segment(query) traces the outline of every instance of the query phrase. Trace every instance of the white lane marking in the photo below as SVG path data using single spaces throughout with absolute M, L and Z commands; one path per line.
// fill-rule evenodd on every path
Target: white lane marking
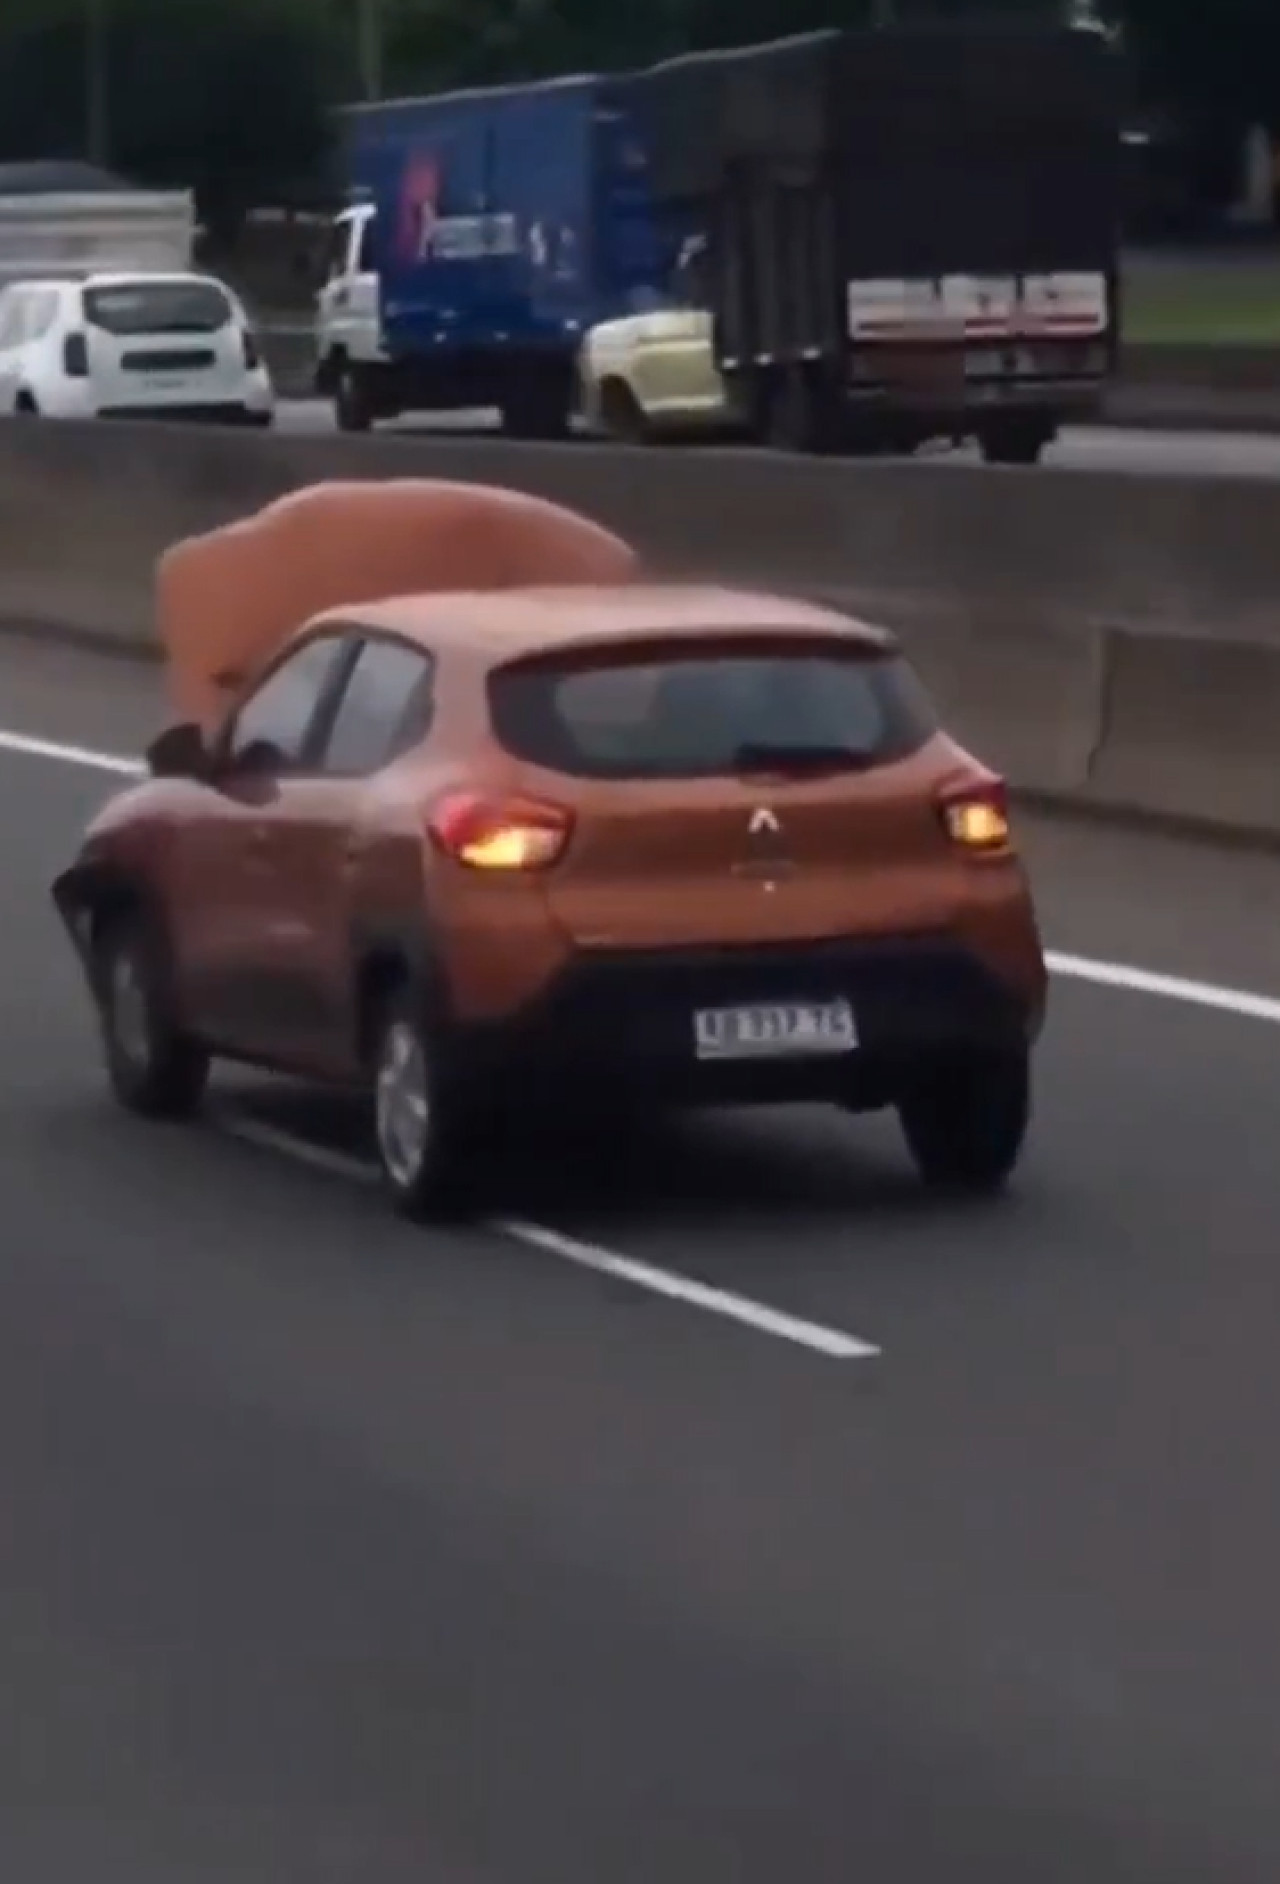
M 1141 968 L 1048 950 L 1045 957 L 1051 973 L 1099 986 L 1195 1006 L 1270 1024 L 1280 1024 L 1280 999 L 1256 993 L 1159 973 Z
M 330 1175 L 368 1186 L 376 1181 L 377 1174 L 373 1166 L 358 1158 L 311 1142 L 290 1132 L 250 1118 L 225 1107 L 209 1107 L 207 1118 L 221 1134 L 262 1150 L 285 1157 Z
M 846 1333 L 788 1315 L 748 1298 L 718 1289 L 687 1276 L 613 1253 L 602 1247 L 520 1219 L 491 1219 L 489 1228 L 541 1252 L 667 1298 L 734 1320 L 759 1332 L 805 1347 L 829 1358 L 843 1360 L 877 1358 L 881 1349 Z
M 1280 1024 L 1280 999 L 1190 978 L 1172 976 L 1121 963 L 1050 950 L 1045 957 L 1051 973 L 1097 986 L 1168 1000 L 1272 1024 Z M 124 776 L 141 776 L 146 769 L 140 762 L 83 747 L 44 740 L 0 729 L 0 751 L 9 751 Z
M 485 1219 L 478 1226 L 534 1250 L 660 1296 L 708 1312 L 831 1359 L 846 1361 L 879 1358 L 881 1349 L 850 1334 L 787 1314 L 751 1299 L 703 1283 L 680 1273 L 622 1256 L 600 1246 L 523 1219 Z M 377 1181 L 373 1167 L 354 1156 L 316 1145 L 290 1132 L 221 1108 L 210 1113 L 211 1122 L 226 1136 L 364 1186 Z
M 36 757 L 127 777 L 140 777 L 146 769 L 141 762 L 78 746 L 55 742 L 8 731 L 0 731 L 0 749 L 24 756 Z

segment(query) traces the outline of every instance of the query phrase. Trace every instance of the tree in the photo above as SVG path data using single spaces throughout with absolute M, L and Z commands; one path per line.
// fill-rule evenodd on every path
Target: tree
M 1121 24 L 1146 89 L 1155 96 L 1197 113 L 1243 124 L 1257 122 L 1280 131 L 1280 3 L 1276 0 L 1112 0 L 1111 11 Z
M 5 24 L 0 29 L 0 160 L 92 154 L 137 182 L 195 189 L 204 220 L 219 233 L 234 224 L 245 210 L 323 162 L 329 136 L 329 104 L 335 87 L 332 27 L 307 0 L 101 0 L 101 32 L 93 38 L 93 0 L 6 0 Z M 105 150 L 90 150 L 93 96 L 106 99 Z

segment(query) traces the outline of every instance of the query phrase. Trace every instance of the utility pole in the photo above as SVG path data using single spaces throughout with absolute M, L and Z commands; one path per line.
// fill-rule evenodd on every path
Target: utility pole
M 383 33 L 382 0 L 355 0 L 358 56 L 362 95 L 366 102 L 376 101 L 382 97 Z
M 104 168 L 109 167 L 111 138 L 109 108 L 109 0 L 85 0 L 84 41 L 84 92 L 87 154 L 90 162 Z

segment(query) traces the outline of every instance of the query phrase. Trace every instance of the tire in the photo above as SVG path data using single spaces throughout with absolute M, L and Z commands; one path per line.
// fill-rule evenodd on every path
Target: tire
M 599 410 L 603 428 L 610 437 L 622 443 L 637 444 L 648 442 L 651 436 L 650 428 L 643 410 L 629 387 L 622 380 L 610 379 L 601 386 Z
M 105 921 L 95 938 L 91 963 L 107 1077 L 116 1099 L 128 1111 L 152 1119 L 187 1119 L 200 1109 L 209 1075 L 211 1055 L 179 1032 L 172 1019 L 162 943 L 153 925 L 140 915 L 132 914 Z
M 822 377 L 801 367 L 793 367 L 774 376 L 767 389 L 763 431 L 765 443 L 774 450 L 812 455 L 822 455 L 833 451 L 837 446 L 842 416 L 838 404 L 839 396 Z
M 1000 1054 L 970 1055 L 923 1068 L 897 1100 L 897 1108 L 904 1135 L 923 1182 L 931 1189 L 974 1195 L 994 1194 L 1003 1188 L 1018 1163 L 1031 1119 L 1030 1060 L 1025 1051 Z
M 350 434 L 367 432 L 372 428 L 373 415 L 359 368 L 349 361 L 343 361 L 337 370 L 333 399 L 335 424 L 340 432 Z
M 397 1213 L 416 1222 L 455 1215 L 464 1208 L 475 1171 L 478 1133 L 475 1116 L 443 1069 L 437 1044 L 407 989 L 383 999 L 370 1030 L 375 1149 L 384 1190 Z
M 503 431 L 507 436 L 526 441 L 558 441 L 569 437 L 572 405 L 572 385 L 568 377 L 544 369 L 519 372 L 505 391 L 500 407 Z
M 14 409 L 16 417 L 39 417 L 39 407 L 33 395 L 29 392 L 24 390 L 18 394 Z
M 1052 431 L 1037 423 L 1009 423 L 990 426 L 979 434 L 979 447 L 985 463 L 998 466 L 1031 467 L 1038 464 L 1053 436 Z

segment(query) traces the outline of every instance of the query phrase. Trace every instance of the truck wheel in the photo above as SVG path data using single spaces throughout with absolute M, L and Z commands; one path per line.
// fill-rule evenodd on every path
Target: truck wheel
M 977 1195 L 994 1193 L 1004 1186 L 1018 1161 L 1030 1122 L 1031 1088 L 1029 1057 L 1024 1051 L 960 1056 L 916 1069 L 896 1103 L 903 1132 L 923 1181 L 930 1188 Z
M 834 448 L 839 432 L 841 417 L 840 394 L 821 377 L 802 368 L 793 368 L 778 374 L 768 385 L 765 398 L 764 431 L 766 442 L 775 449 L 791 452 L 822 453 Z
M 1033 466 L 1039 463 L 1046 448 L 1055 435 L 1054 429 L 1040 421 L 1010 419 L 986 426 L 979 433 L 979 445 L 984 462 L 993 465 L 1016 466 Z
M 621 442 L 633 444 L 647 442 L 652 435 L 644 411 L 630 388 L 623 381 L 614 379 L 605 382 L 600 391 L 600 412 L 604 427 L 608 434 Z
M 501 403 L 502 425 L 508 436 L 526 440 L 560 440 L 569 434 L 572 399 L 572 378 L 554 371 L 531 371 L 516 374 L 505 390 Z
M 358 433 L 370 431 L 372 423 L 372 414 L 363 375 L 357 366 L 347 360 L 338 368 L 334 392 L 334 417 L 338 430 L 344 433 Z

